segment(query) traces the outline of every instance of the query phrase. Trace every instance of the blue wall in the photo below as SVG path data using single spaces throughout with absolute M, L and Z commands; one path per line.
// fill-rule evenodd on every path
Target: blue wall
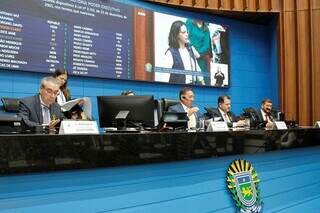
M 229 94 L 232 99 L 232 109 L 236 114 L 241 113 L 243 108 L 249 106 L 258 107 L 262 99 L 268 97 L 272 99 L 276 108 L 278 105 L 278 74 L 277 47 L 276 18 L 271 21 L 269 25 L 257 25 L 226 18 L 218 17 L 211 15 L 203 14 L 202 18 L 209 21 L 229 26 L 230 61 L 231 71 L 231 84 L 230 88 L 223 88 L 195 87 L 196 99 L 195 105 L 199 106 L 203 113 L 203 106 L 216 106 L 216 101 L 218 96 L 224 94 Z M 139 82 L 92 78 L 82 77 L 71 77 L 69 84 L 73 98 L 87 96 L 92 98 L 94 112 L 93 117 L 98 118 L 97 111 L 96 96 L 101 95 L 119 95 L 122 90 L 132 89 L 139 95 L 146 94 L 151 94 L 158 98 L 177 98 L 181 86 L 158 83 Z M 39 83 L 44 74 L 36 73 L 0 70 L 0 97 L 20 97 L 29 96 L 35 94 L 38 90 Z M 187 16 L 193 18 L 199 18 L 199 14 L 151 4 L 146 2 L 133 0 L 119 2 L 126 2 L 137 6 L 181 16 Z

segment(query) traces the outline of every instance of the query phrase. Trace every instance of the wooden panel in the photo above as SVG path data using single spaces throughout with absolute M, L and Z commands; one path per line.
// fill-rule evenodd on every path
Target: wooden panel
M 283 11 L 294 11 L 295 9 L 295 1 L 297 0 L 283 0 Z
M 260 0 L 258 1 L 259 3 L 259 11 L 269 11 L 270 9 L 270 1 L 268 0 Z
M 310 36 L 309 13 L 308 11 L 297 11 L 297 49 L 298 77 L 298 85 L 299 104 L 298 102 L 299 124 L 302 125 L 307 125 L 312 122 L 312 106 L 310 103 L 311 100 L 310 97 L 312 85 L 311 72 Z
M 246 10 L 251 11 L 256 11 L 257 10 L 257 6 L 256 2 L 257 4 L 256 0 L 246 0 L 246 6 L 247 6 Z
M 233 4 L 233 0 L 225 0 L 221 0 L 221 9 L 226 10 L 230 10 L 233 8 L 231 7 Z M 232 1 L 232 3 L 230 2 Z
M 319 26 L 320 20 L 320 10 L 313 10 L 312 13 L 312 26 L 313 32 L 312 37 L 313 35 L 312 42 L 312 51 L 313 55 L 312 60 L 313 67 L 312 71 L 313 87 L 313 95 L 312 93 L 313 101 L 313 111 L 314 113 L 313 118 L 313 122 L 316 121 L 320 121 L 320 94 L 319 96 L 320 90 L 320 39 L 320 24 Z
M 186 6 L 190 6 L 188 7 L 193 6 L 193 0 L 183 0 L 181 4 L 181 5 Z
M 154 2 L 167 3 L 169 1 L 167 0 L 153 0 Z
M 276 12 L 281 11 L 281 4 L 282 0 L 271 0 L 271 11 L 275 11 Z
M 284 73 L 282 81 L 284 85 L 284 98 L 283 102 L 284 106 L 284 111 L 286 114 L 286 118 L 292 120 L 296 120 L 297 118 L 296 114 L 297 110 L 297 74 L 296 70 L 297 66 L 296 61 L 296 31 L 295 12 L 285 12 L 283 15 L 283 43 L 284 59 L 283 57 L 284 68 L 285 69 L 281 71 Z
M 306 0 L 300 1 L 302 0 L 297 0 L 296 2 L 297 10 L 308 10 L 309 8 L 309 4 L 310 0 Z
M 180 5 L 181 1 L 182 0 L 168 0 L 168 3 L 171 4 L 176 5 Z
M 312 2 L 312 8 L 315 9 L 320 9 L 320 1 L 318 0 L 311 0 Z
M 245 4 L 245 0 L 234 0 L 234 5 L 233 3 L 234 7 L 233 9 L 238 11 L 242 11 L 246 8 L 244 8 Z
M 207 3 L 208 3 L 207 6 L 208 9 L 218 9 L 220 7 L 219 2 L 221 1 L 217 0 L 208 0 Z
M 206 1 L 204 0 L 195 0 L 195 4 L 194 7 L 201 8 L 206 8 Z

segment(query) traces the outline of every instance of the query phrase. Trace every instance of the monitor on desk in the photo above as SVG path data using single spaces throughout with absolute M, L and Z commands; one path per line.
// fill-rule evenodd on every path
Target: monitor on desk
M 172 112 L 165 111 L 163 114 L 161 121 L 161 125 L 162 127 L 165 123 L 166 128 L 172 128 L 172 130 L 187 130 L 188 126 L 188 121 L 189 119 L 186 112 Z
M 130 127 L 147 128 L 145 127 L 154 128 L 154 101 L 153 96 L 134 96 L 99 96 L 97 97 L 99 116 L 100 123 L 100 127 L 117 127 L 119 117 L 122 117 L 125 121 L 126 127 Z

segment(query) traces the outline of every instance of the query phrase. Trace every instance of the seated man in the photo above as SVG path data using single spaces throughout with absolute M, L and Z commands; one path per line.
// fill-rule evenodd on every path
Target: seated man
M 49 125 L 49 128 L 53 128 L 59 121 L 63 119 L 63 115 L 60 107 L 56 101 L 57 96 L 59 93 L 60 81 L 53 77 L 44 77 L 41 81 L 41 85 L 39 90 L 39 94 L 29 97 L 20 100 L 19 107 L 19 111 L 18 116 L 22 118 L 28 127 L 32 127 L 44 124 L 45 125 Z
M 218 99 L 218 108 L 207 108 L 206 118 L 208 119 L 213 118 L 215 122 L 216 121 L 223 121 L 227 122 L 228 126 L 231 127 L 233 126 L 233 122 L 236 122 L 236 127 L 239 127 L 244 126 L 245 122 L 246 121 L 242 119 L 238 119 L 233 112 L 230 111 L 231 107 L 231 100 L 230 96 L 225 95 L 223 96 L 219 96 Z
M 275 126 L 274 125 L 273 121 L 277 120 L 271 115 L 272 105 L 272 100 L 270 99 L 263 99 L 261 103 L 261 109 L 256 111 L 257 119 L 259 121 L 266 121 L 266 127 L 267 129 L 271 129 Z
M 194 96 L 194 94 L 192 88 L 188 87 L 186 87 L 179 91 L 179 93 L 180 103 L 169 107 L 168 111 L 171 112 L 186 112 L 189 119 L 188 124 L 188 128 L 196 128 L 200 117 L 199 110 L 199 108 L 193 106 Z

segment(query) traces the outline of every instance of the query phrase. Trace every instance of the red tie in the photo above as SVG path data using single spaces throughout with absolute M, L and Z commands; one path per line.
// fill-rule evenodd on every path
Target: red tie
M 270 122 L 271 121 L 269 115 L 266 113 L 265 115 L 267 123 L 268 122 Z
M 229 121 L 226 113 L 224 113 L 224 117 L 226 122 L 228 122 Z

